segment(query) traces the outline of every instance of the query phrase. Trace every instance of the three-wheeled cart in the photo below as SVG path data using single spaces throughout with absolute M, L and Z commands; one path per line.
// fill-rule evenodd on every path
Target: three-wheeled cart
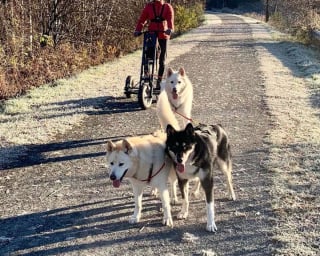
M 146 31 L 142 33 L 143 35 L 143 44 L 141 65 L 139 82 L 135 83 L 133 78 L 131 75 L 127 76 L 125 83 L 124 92 L 127 98 L 130 98 L 132 94 L 137 94 L 138 102 L 142 109 L 146 109 L 150 108 L 157 95 L 160 93 L 160 89 L 156 89 L 158 63 L 159 55 L 157 31 Z

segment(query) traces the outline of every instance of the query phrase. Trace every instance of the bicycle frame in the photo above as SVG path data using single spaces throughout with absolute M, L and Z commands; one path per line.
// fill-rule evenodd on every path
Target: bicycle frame
M 155 88 L 154 84 L 156 81 L 156 77 L 155 72 L 157 72 L 158 66 L 159 52 L 158 35 L 159 32 L 165 32 L 163 31 L 145 31 L 140 34 L 143 34 L 143 43 L 141 65 L 140 74 L 140 78 L 139 83 L 135 84 L 131 76 L 127 76 L 125 85 L 124 92 L 127 98 L 131 98 L 131 94 L 137 94 L 138 98 L 138 102 L 143 109 L 147 109 L 151 107 L 153 100 L 154 94 L 159 96 L 160 90 Z
M 150 86 L 153 87 L 153 82 L 155 74 L 154 73 L 157 68 L 157 62 L 158 58 L 157 54 L 158 40 L 157 34 L 156 32 L 152 32 L 146 31 L 145 33 L 144 31 L 143 48 L 141 65 L 140 80 L 140 84 L 148 81 Z

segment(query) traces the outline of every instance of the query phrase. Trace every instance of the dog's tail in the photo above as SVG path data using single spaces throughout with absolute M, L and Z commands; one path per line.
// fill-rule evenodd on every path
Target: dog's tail
M 178 121 L 175 116 L 174 112 L 172 110 L 166 91 L 163 89 L 162 90 L 158 97 L 157 104 L 157 115 L 159 119 L 161 126 L 161 128 L 165 131 L 167 127 L 168 124 L 172 125 L 176 130 L 180 130 L 179 122 Z

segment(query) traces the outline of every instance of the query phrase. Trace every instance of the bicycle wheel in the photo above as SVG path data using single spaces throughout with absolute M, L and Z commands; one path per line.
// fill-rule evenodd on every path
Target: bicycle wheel
M 141 83 L 143 84 L 140 84 L 138 95 L 138 99 L 139 105 L 140 105 L 142 109 L 147 109 L 151 107 L 153 99 L 152 98 L 152 89 L 149 84 L 145 83 Z

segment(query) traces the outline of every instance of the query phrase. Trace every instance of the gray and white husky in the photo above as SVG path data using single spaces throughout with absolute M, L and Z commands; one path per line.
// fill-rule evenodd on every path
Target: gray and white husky
M 207 213 L 207 224 L 206 229 L 211 232 L 215 232 L 217 229 L 215 222 L 213 188 L 213 184 L 214 166 L 216 165 L 226 175 L 229 194 L 231 199 L 235 200 L 236 198 L 233 188 L 232 179 L 232 166 L 230 146 L 227 134 L 223 128 L 219 125 L 200 125 L 194 128 L 190 122 L 183 130 L 177 131 L 172 125 L 168 124 L 166 131 L 167 132 L 166 149 L 168 155 L 170 156 L 174 163 L 178 179 L 179 187 L 182 195 L 183 201 L 181 212 L 177 216 L 181 219 L 187 218 L 189 205 L 188 194 L 188 181 L 196 177 L 200 178 L 201 185 L 205 192 Z

